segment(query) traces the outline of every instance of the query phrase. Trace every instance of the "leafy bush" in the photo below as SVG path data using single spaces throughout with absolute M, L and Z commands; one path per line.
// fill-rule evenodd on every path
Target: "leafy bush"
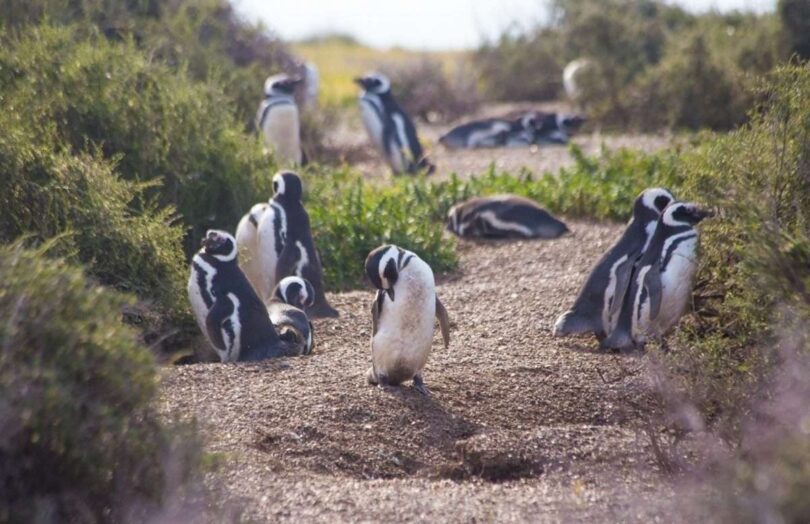
M 190 479 L 199 461 L 198 443 L 187 427 L 164 423 L 156 411 L 156 371 L 150 351 L 139 343 L 132 329 L 120 323 L 120 310 L 132 301 L 123 295 L 92 285 L 79 269 L 22 248 L 19 243 L 0 248 L 0 344 L 3 348 L 0 375 L 0 404 L 3 414 L 0 437 L 0 519 L 4 521 L 32 522 L 37 521 L 104 522 L 143 521 L 165 501 L 178 496 L 180 485 Z
M 35 143 L 58 150 L 63 143 L 73 152 L 101 152 L 105 158 L 116 160 L 118 171 L 124 179 L 135 181 L 156 181 L 161 194 L 160 205 L 174 205 L 190 229 L 188 252 L 196 246 L 204 231 L 210 227 L 233 227 L 261 190 L 266 189 L 273 166 L 261 153 L 258 141 L 245 137 L 232 115 L 233 107 L 215 85 L 194 83 L 183 73 L 175 73 L 163 65 L 149 60 L 130 44 L 109 43 L 98 34 L 83 36 L 78 28 L 40 27 L 17 39 L 7 38 L 0 52 L 0 91 L 12 126 L 23 128 Z
M 424 57 L 420 60 L 382 68 L 391 79 L 398 100 L 409 114 L 428 122 L 453 120 L 476 110 L 480 103 L 474 78 L 464 63 L 459 63 L 452 79 L 446 72 L 441 63 L 433 59 Z
M 543 101 L 557 98 L 562 88 L 562 68 L 565 64 L 560 61 L 560 44 L 552 31 L 539 30 L 527 35 L 516 35 L 504 33 L 494 42 L 484 44 L 475 54 L 474 59 L 482 92 L 488 99 L 506 101 Z
M 93 277 L 102 283 L 158 301 L 161 311 L 182 323 L 189 319 L 184 300 L 185 261 L 182 251 L 183 229 L 173 223 L 171 208 L 159 208 L 144 193 L 148 185 L 120 180 L 112 163 L 95 154 L 81 154 L 73 156 L 64 151 L 52 151 L 49 146 L 37 144 L 37 137 L 15 125 L 19 114 L 6 112 L 0 115 L 0 126 L 5 130 L 0 140 L 0 198 L 0 242 L 9 242 L 22 235 L 33 235 L 36 239 L 45 240 L 58 235 L 56 249 L 74 261 L 83 263 Z M 158 325 L 144 327 L 160 330 Z

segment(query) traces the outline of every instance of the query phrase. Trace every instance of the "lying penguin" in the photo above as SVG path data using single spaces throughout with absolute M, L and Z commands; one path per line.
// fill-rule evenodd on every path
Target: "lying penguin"
M 594 267 L 580 291 L 571 309 L 559 316 L 555 323 L 553 332 L 554 336 L 593 333 L 601 340 L 615 327 L 635 264 L 648 247 L 656 227 L 660 213 L 675 199 L 668 190 L 661 188 L 651 188 L 642 192 L 635 200 L 632 217 L 621 237 L 602 257 Z
M 296 276 L 289 276 L 282 279 L 276 287 L 267 308 L 270 319 L 279 334 L 280 338 L 288 342 L 297 350 L 297 354 L 307 355 L 311 354 L 314 346 L 313 337 L 314 329 L 304 310 L 314 305 L 315 293 L 313 287 L 307 280 Z
M 516 115 L 469 122 L 454 128 L 440 138 L 439 142 L 449 149 L 466 149 L 504 147 L 527 147 L 534 144 L 567 143 L 572 135 L 584 124 L 586 118 L 575 115 L 530 111 Z
M 461 237 L 504 238 L 538 238 L 549 239 L 556 238 L 569 231 L 566 225 L 530 199 L 514 195 L 499 195 L 497 196 L 472 198 L 464 202 L 455 205 L 448 211 L 447 229 Z
M 290 345 L 279 338 L 271 322 L 265 307 L 237 263 L 237 248 L 235 240 L 228 232 L 210 229 L 202 241 L 202 247 L 192 260 L 188 289 L 189 298 L 196 320 L 222 362 L 253 361 L 296 354 Z
M 660 338 L 676 325 L 686 310 L 692 295 L 694 277 L 697 271 L 697 253 L 699 241 L 699 232 L 695 226 L 712 214 L 692 203 L 674 202 L 668 206 L 660 216 L 648 247 L 635 267 L 616 327 L 602 342 L 601 347 L 620 350 L 644 346 L 646 340 Z
M 436 294 L 433 273 L 430 266 L 413 253 L 393 245 L 384 245 L 370 252 L 365 263 L 366 274 L 378 291 L 372 306 L 372 366 L 367 375 L 370 384 L 395 386 L 412 379 L 415 390 L 429 395 L 422 376 L 422 372 L 431 350 L 434 330 L 434 317 L 438 318 L 445 347 L 449 346 L 449 319 L 446 311 Z
M 439 138 L 439 142 L 447 149 L 467 149 L 505 147 L 526 147 L 534 142 L 537 113 L 529 112 L 517 118 L 510 119 L 506 118 L 494 118 L 469 122 L 456 127 Z

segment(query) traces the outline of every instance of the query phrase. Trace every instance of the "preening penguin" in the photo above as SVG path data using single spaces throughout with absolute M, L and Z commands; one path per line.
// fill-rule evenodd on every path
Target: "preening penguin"
M 651 188 L 642 192 L 635 200 L 632 217 L 620 239 L 609 249 L 595 265 L 584 285 L 581 289 L 573 306 L 556 320 L 553 332 L 555 336 L 564 336 L 574 334 L 594 333 L 600 340 L 612 331 L 618 319 L 625 293 L 629 284 L 634 265 L 647 248 L 656 226 L 659 214 L 675 199 L 668 190 L 661 188 Z
M 661 337 L 676 325 L 684 313 L 691 298 L 695 273 L 698 267 L 697 258 L 699 235 L 696 225 L 712 214 L 692 203 L 674 202 L 667 207 L 659 218 L 649 246 L 635 267 L 616 327 L 602 343 L 602 347 L 614 349 L 626 349 L 636 346 L 643 346 L 648 339 Z
M 506 238 L 542 238 L 547 239 L 556 238 L 569 231 L 567 226 L 533 201 L 516 195 L 500 195 L 496 196 L 472 198 L 453 206 L 448 212 L 447 229 L 461 237 Z
M 430 172 L 434 169 L 425 157 L 412 120 L 402 109 L 392 95 L 390 81 L 386 76 L 379 73 L 371 73 L 354 80 L 364 90 L 360 97 L 361 115 L 366 129 L 373 144 L 381 152 L 392 169 L 397 174 L 405 172 L 412 173 L 425 169 Z
M 282 279 L 276 287 L 272 297 L 267 307 L 270 319 L 279 334 L 280 339 L 288 341 L 300 354 L 311 354 L 314 345 L 313 338 L 314 329 L 304 310 L 313 305 L 315 294 L 311 284 L 305 279 L 295 276 L 290 276 Z
M 415 254 L 393 245 L 384 245 L 370 252 L 365 263 L 366 274 L 378 292 L 372 306 L 372 366 L 368 373 L 368 383 L 383 385 L 398 385 L 411 379 L 415 388 L 423 394 L 428 393 L 421 374 L 430 353 L 434 330 L 434 316 L 438 318 L 445 346 L 449 346 L 449 321 L 446 310 L 436 295 L 434 278 L 431 268 Z
M 209 230 L 203 240 L 201 249 L 192 259 L 191 275 L 188 284 L 189 297 L 197 322 L 223 362 L 240 361 L 254 361 L 291 354 L 290 349 L 286 343 L 280 340 L 271 323 L 266 309 L 238 265 L 236 240 L 225 231 Z
M 300 128 L 299 113 L 294 94 L 295 89 L 302 79 L 281 74 L 268 77 L 265 82 L 264 89 L 264 97 L 258 109 L 256 119 L 256 127 L 263 135 L 265 144 L 279 162 L 289 164 L 300 165 L 302 161 L 302 153 L 300 141 Z
M 278 282 L 286 276 L 299 276 L 309 281 L 314 289 L 314 303 L 305 310 L 310 317 L 333 317 L 339 315 L 327 302 L 323 285 L 323 273 L 320 258 L 315 248 L 310 229 L 309 217 L 301 201 L 303 192 L 301 180 L 293 171 L 281 171 L 273 177 L 274 196 L 269 203 L 269 207 L 262 215 L 258 228 L 258 248 L 261 267 L 261 279 L 262 299 L 269 300 L 273 290 Z
M 261 267 L 258 248 L 258 225 L 264 212 L 269 208 L 269 203 L 259 203 L 254 205 L 248 213 L 244 215 L 238 224 L 235 237 L 238 250 L 238 259 L 240 267 L 257 293 L 261 295 Z

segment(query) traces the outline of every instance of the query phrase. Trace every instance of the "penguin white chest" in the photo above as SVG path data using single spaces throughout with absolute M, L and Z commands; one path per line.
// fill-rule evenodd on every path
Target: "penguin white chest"
M 385 149 L 383 139 L 384 127 L 384 123 L 383 119 L 384 111 L 382 104 L 376 97 L 367 94 L 360 98 L 360 103 L 361 115 L 363 122 L 365 128 L 375 146 L 383 153 Z
M 260 286 L 259 293 L 262 300 L 268 300 L 275 286 L 276 269 L 279 257 L 286 241 L 287 229 L 286 214 L 281 206 L 273 202 L 262 215 L 257 228 L 257 244 Z
M 250 222 L 250 215 L 245 215 L 240 221 L 237 228 L 235 237 L 239 253 L 238 262 L 240 267 L 257 293 L 261 294 L 261 267 L 258 250 L 258 237 L 257 226 Z
M 300 164 L 301 160 L 300 135 L 300 127 L 298 109 L 294 104 L 279 104 L 269 110 L 263 124 L 263 131 L 266 145 L 273 151 L 277 159 L 282 162 Z
M 693 287 L 694 278 L 698 268 L 697 261 L 698 234 L 695 230 L 679 237 L 675 237 L 672 243 L 664 248 L 664 257 L 671 251 L 668 259 L 662 260 L 662 264 L 666 263 L 661 272 L 662 291 L 661 310 L 652 327 L 655 334 L 662 335 L 676 325 L 685 311 L 690 301 Z
M 210 309 L 203 295 L 211 296 L 211 290 L 213 286 L 213 278 L 216 272 L 214 268 L 198 255 L 192 258 L 192 265 L 187 287 L 188 297 L 196 320 L 202 332 L 206 333 L 205 323 L 207 315 Z
M 372 340 L 372 358 L 375 371 L 387 375 L 396 381 L 410 379 L 424 367 L 430 352 L 433 338 L 436 296 L 432 271 L 422 260 L 413 260 L 405 271 L 400 274 L 395 288 L 395 298 L 393 302 L 386 296 L 377 331 Z

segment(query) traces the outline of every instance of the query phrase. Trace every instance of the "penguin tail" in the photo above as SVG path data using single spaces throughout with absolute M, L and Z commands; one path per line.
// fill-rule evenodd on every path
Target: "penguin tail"
M 432 163 L 431 163 L 427 157 L 422 157 L 415 165 L 414 171 L 423 172 L 427 175 L 431 175 L 436 171 L 436 166 Z

